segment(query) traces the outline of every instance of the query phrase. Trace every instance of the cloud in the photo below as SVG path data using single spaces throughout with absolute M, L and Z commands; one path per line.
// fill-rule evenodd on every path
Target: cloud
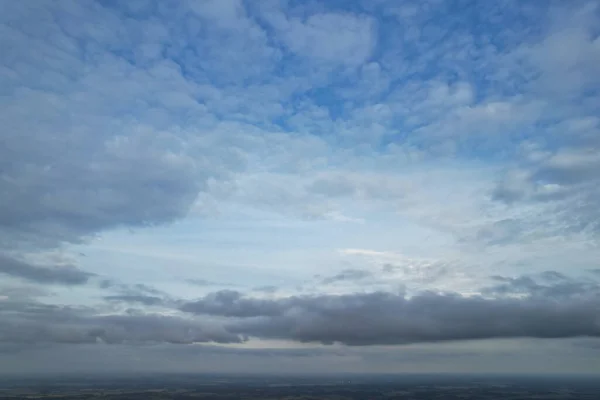
M 585 279 L 573 279 L 566 276 L 555 271 L 546 271 L 536 275 L 524 275 L 516 278 L 499 276 L 494 276 L 491 278 L 499 283 L 483 289 L 483 293 L 506 295 L 524 295 L 539 298 L 552 298 L 556 299 L 576 297 L 580 295 L 584 296 L 591 293 L 597 293 L 600 287 L 596 281 Z
M 393 200 L 401 198 L 405 195 L 410 185 L 408 181 L 394 176 L 385 176 L 379 173 L 354 173 L 347 171 L 340 172 L 330 171 L 332 172 L 322 173 L 307 185 L 307 190 L 312 193 L 334 198 L 339 197 L 351 197 L 357 199 L 376 201 L 379 200 Z
M 3 300 L 26 301 L 30 301 L 42 297 L 52 296 L 54 294 L 46 288 L 36 285 L 28 285 L 26 286 L 22 285 L 12 285 L 4 287 L 0 287 L 0 296 Z
M 197 301 L 184 304 L 180 307 L 182 311 L 199 314 L 203 314 L 230 317 L 244 317 L 275 316 L 281 314 L 285 306 L 269 300 L 246 298 L 239 292 L 231 290 L 224 290 L 209 294 L 204 298 Z
M 243 0 L 211 0 L 200 3 L 194 1 L 186 2 L 175 8 L 175 15 L 168 15 L 166 19 L 179 18 L 178 14 L 189 12 L 187 26 L 170 26 L 169 28 L 175 30 L 180 38 L 196 38 L 196 40 L 173 41 L 167 51 L 171 57 L 184 66 L 186 74 L 203 81 L 208 75 L 213 83 L 226 84 L 242 84 L 254 81 L 262 81 L 264 76 L 271 73 L 280 56 L 280 51 L 269 44 L 267 34 L 255 20 L 249 16 Z M 226 49 L 222 47 L 227 42 Z
M 184 304 L 181 310 L 199 315 L 214 315 L 234 318 L 226 326 L 231 332 L 266 339 L 284 339 L 305 342 L 319 342 L 327 344 L 338 342 L 349 345 L 402 344 L 421 342 L 527 337 L 540 338 L 563 338 L 585 336 L 600 337 L 600 327 L 596 310 L 600 300 L 600 285 L 568 281 L 539 286 L 532 278 L 523 277 L 515 279 L 506 278 L 507 284 L 497 286 L 486 292 L 494 296 L 466 296 L 455 293 L 422 292 L 410 298 L 400 294 L 380 292 L 331 295 L 297 296 L 268 299 L 258 299 L 245 296 L 238 292 L 216 292 L 196 301 Z M 521 297 L 507 296 L 520 293 Z
M 401 287 L 405 290 L 423 290 L 427 288 L 438 290 L 448 285 L 455 290 L 464 285 L 459 285 L 459 281 L 468 278 L 464 268 L 449 260 L 438 260 L 430 258 L 410 257 L 400 253 L 370 250 L 366 249 L 343 249 L 339 252 L 344 256 L 345 262 L 355 266 L 368 265 L 370 270 L 357 270 L 368 279 L 368 285 L 373 288 L 375 284 L 381 289 L 389 290 L 393 287 Z M 472 281 L 465 286 L 473 286 Z M 367 283 L 363 281 L 357 288 Z
M 363 280 L 367 278 L 372 277 L 372 274 L 368 271 L 364 270 L 350 269 L 346 269 L 333 276 L 324 278 L 321 283 L 328 284 L 346 281 L 358 281 Z
M 30 164 L 23 155 L 16 152 L 7 153 L 4 158 L 13 160 L 5 171 L 7 178 L 2 180 L 3 203 L 12 205 L 3 208 L 0 218 L 3 223 L 2 232 L 7 244 L 23 239 L 38 245 L 55 244 L 65 241 L 75 241 L 102 230 L 122 226 L 141 226 L 167 222 L 185 215 L 195 198 L 200 186 L 193 177 L 195 166 L 190 158 L 161 146 L 167 145 L 150 132 L 133 135 L 109 138 L 105 143 L 80 145 L 94 147 L 93 154 L 83 155 L 75 153 L 67 157 L 59 157 L 58 149 L 39 141 L 29 141 L 28 148 L 30 152 L 42 152 L 47 155 Z M 23 139 L 15 138 L 14 146 Z
M 405 293 L 376 291 L 344 294 L 317 294 L 301 296 L 265 296 L 255 297 L 231 290 L 214 292 L 194 301 L 161 301 L 162 297 L 142 295 L 121 295 L 104 297 L 110 304 L 97 307 L 79 307 L 44 304 L 28 298 L 10 298 L 2 301 L 0 332 L 0 341 L 7 343 L 104 343 L 108 344 L 131 343 L 164 343 L 187 344 L 201 342 L 239 343 L 251 338 L 328 344 L 339 343 L 355 346 L 405 344 L 504 338 L 551 338 L 600 337 L 597 309 L 600 299 L 600 282 L 572 279 L 552 270 L 534 276 L 508 277 L 493 277 L 497 284 L 480 288 L 481 294 L 467 295 L 450 292 L 421 291 L 409 297 Z M 129 308 L 120 313 L 109 305 L 114 302 L 163 307 L 160 314 Z
M 234 284 L 223 282 L 212 281 L 204 279 L 186 279 L 186 282 L 192 285 L 202 287 L 217 286 L 226 287 L 233 286 L 237 286 Z
M 277 32 L 277 39 L 282 41 L 289 51 L 303 57 L 307 57 L 313 61 L 344 65 L 359 65 L 366 61 L 372 52 L 375 42 L 375 21 L 367 15 L 358 15 L 347 13 L 315 13 L 305 18 L 294 17 L 289 18 L 279 10 L 271 9 L 266 15 L 266 19 Z
M 502 153 L 514 145 L 508 131 L 522 134 L 524 127 L 533 125 L 545 109 L 537 96 L 505 95 L 468 78 L 472 64 L 450 49 L 462 46 L 468 35 L 447 18 L 447 6 L 423 7 L 416 13 L 381 4 L 375 8 L 404 22 L 379 25 L 371 14 L 314 7 L 277 8 L 267 4 L 255 7 L 241 1 L 209 2 L 199 7 L 193 2 L 174 7 L 140 7 L 70 3 L 62 8 L 43 1 L 34 7 L 12 5 L 11 15 L 22 15 L 23 21 L 3 24 L 7 56 L 3 70 L 12 91 L 1 116 L 7 128 L 5 154 L 1 154 L 4 176 L 0 184 L 2 203 L 11 205 L 0 212 L 2 244 L 44 246 L 80 241 L 119 227 L 137 228 L 168 223 L 184 218 L 191 208 L 214 214 L 216 205 L 227 201 L 308 219 L 357 220 L 346 211 L 347 201 L 359 199 L 364 205 L 385 202 L 393 206 L 415 189 L 386 163 L 386 145 L 409 154 L 453 154 L 460 146 L 467 157 L 484 142 Z M 509 57 L 469 41 L 468 49 L 486 68 L 520 69 L 514 60 L 524 56 L 541 67 L 532 46 L 508 46 Z M 278 43 L 313 67 L 322 63 L 359 67 L 354 71 L 326 78 L 301 68 L 281 54 Z M 419 34 L 403 35 L 404 30 L 432 18 Z M 439 73 L 431 75 L 424 67 L 440 56 Z M 401 55 L 385 40 L 402 37 Z M 78 50 L 78 43 L 88 43 L 89 63 Z M 589 22 L 578 29 L 575 38 L 585 39 Z M 343 80 L 355 77 L 365 84 L 362 89 Z M 364 171 L 363 157 L 374 159 L 370 171 Z M 81 16 L 80 24 L 72 24 L 67 15 Z M 358 143 L 372 144 L 353 155 Z M 34 119 L 24 117 L 22 109 L 40 116 Z M 287 134 L 289 129 L 310 133 L 300 136 Z M 457 69 L 457 78 L 450 79 L 444 74 Z M 38 15 L 54 16 L 35 24 Z M 576 22 L 583 14 L 569 10 Z M 65 145 L 79 150 L 64 154 Z M 569 31 L 556 28 L 559 36 Z
M 599 124 L 594 111 L 596 100 L 595 94 L 600 86 L 600 81 L 595 74 L 590 74 L 600 56 L 600 47 L 595 28 L 598 22 L 597 5 L 590 3 L 582 3 L 575 8 L 567 11 L 560 7 L 552 11 L 552 20 L 547 35 L 531 44 L 524 44 L 510 53 L 509 60 L 518 59 L 522 69 L 530 72 L 536 77 L 529 80 L 528 98 L 536 98 L 550 106 L 536 119 L 547 126 L 546 131 L 534 133 L 527 141 L 523 142 L 514 167 L 506 171 L 493 193 L 494 198 L 515 206 L 525 203 L 536 203 L 541 207 L 546 207 L 546 214 L 554 216 L 560 227 L 560 234 L 585 233 L 596 237 L 598 230 L 598 176 L 594 173 L 600 166 Z
M 279 290 L 277 286 L 269 285 L 265 286 L 261 286 L 253 288 L 252 290 L 256 292 L 260 292 L 273 294 Z
M 595 30 L 599 21 L 598 12 L 598 5 L 593 2 L 582 2 L 573 8 L 560 5 L 551 11 L 550 32 L 541 40 L 536 43 L 523 45 L 515 51 L 514 56 L 531 68 L 538 74 L 538 78 L 533 80 L 532 85 L 534 90 L 546 96 L 560 96 L 563 100 L 577 98 L 585 91 L 600 84 L 600 80 L 592 71 L 594 67 L 600 60 L 600 44 Z
M 117 294 L 103 296 L 103 299 L 114 304 L 127 304 L 149 306 L 158 306 L 169 307 L 169 305 L 173 303 L 173 299 L 167 294 L 157 289 L 144 284 L 126 284 L 105 279 L 99 282 L 99 287 L 102 289 L 109 290 Z
M 126 284 L 118 282 L 114 280 L 108 279 L 104 279 L 99 282 L 99 287 L 103 289 L 109 289 L 117 291 L 119 293 L 126 295 L 160 295 L 164 293 L 157 289 L 147 285 L 139 283 L 135 284 Z
M 87 283 L 94 274 L 89 273 L 72 266 L 65 267 L 45 266 L 34 265 L 0 254 L 0 273 L 25 280 L 42 284 L 77 285 L 82 285 Z
M 206 96 L 221 91 L 187 78 L 193 71 L 183 70 L 176 53 L 171 60 L 162 57 L 147 64 L 127 59 L 126 46 L 161 45 L 166 41 L 177 42 L 175 37 L 169 37 L 169 28 L 157 21 L 119 20 L 118 11 L 95 3 L 85 4 L 70 3 L 57 7 L 50 2 L 40 2 L 34 7 L 13 5 L 6 17 L 21 15 L 23 20 L 17 25 L 4 20 L 2 49 L 12 55 L 3 61 L 3 71 L 10 74 L 5 82 L 12 94 L 3 105 L 0 116 L 6 128 L 0 153 L 3 175 L 0 181 L 0 202 L 5 205 L 0 212 L 2 246 L 53 247 L 65 242 L 78 242 L 103 231 L 121 227 L 141 227 L 172 222 L 185 216 L 210 179 L 220 179 L 243 164 L 236 146 L 222 146 L 223 153 L 213 154 L 209 134 L 200 139 L 189 131 L 191 126 L 206 132 L 217 122 L 207 107 L 234 112 L 233 106 L 214 105 Z M 77 42 L 92 43 L 86 50 L 94 60 L 86 65 L 78 49 Z M 79 24 L 73 24 L 66 14 L 80 16 Z M 39 21 L 42 15 L 52 16 L 38 23 L 28 21 Z M 248 38 L 242 31 L 235 37 Z M 23 110 L 35 116 L 28 119 Z M 228 66 L 238 63 L 227 59 Z M 17 67 L 24 62 L 29 68 Z M 197 65 L 192 60 L 184 65 Z M 243 42 L 239 48 L 249 48 Z M 220 51 L 215 54 L 235 54 Z
M 524 162 L 523 166 L 507 174 L 494 190 L 493 195 L 496 199 L 512 204 L 526 202 L 540 203 L 548 209 L 560 223 L 563 232 L 587 232 L 595 236 L 600 230 L 598 223 L 600 204 L 598 200 L 600 180 L 595 172 L 600 168 L 600 142 L 586 144 L 582 146 L 562 149 L 536 157 L 533 162 Z
M 159 297 L 153 296 L 131 295 L 115 295 L 111 296 L 104 296 L 104 300 L 110 301 L 128 303 L 139 303 L 144 305 L 149 306 L 159 305 L 163 303 L 163 299 Z
M 160 2 L 38 2 L 7 2 L 0 18 L 0 124 L 0 272 L 6 280 L 0 289 L 0 343 L 17 348 L 58 343 L 87 346 L 153 343 L 240 343 L 279 340 L 296 347 L 300 342 L 363 345 L 424 343 L 481 339 L 598 336 L 598 283 L 592 273 L 575 280 L 566 274 L 596 267 L 600 226 L 600 121 L 597 116 L 599 77 L 598 7 L 595 3 L 533 4 L 468 2 L 458 10 L 448 1 L 297 2 L 224 0 L 182 1 L 166 6 Z M 204 286 L 256 289 L 246 294 L 232 289 L 206 294 Z M 59 259 L 70 251 L 90 254 L 86 258 Z M 236 285 L 223 284 L 234 275 Z M 184 280 L 196 276 L 211 280 Z
M 226 332 L 216 324 L 206 321 L 200 322 L 187 318 L 168 315 L 139 313 L 127 314 L 103 314 L 102 311 L 87 307 L 74 307 L 51 305 L 34 302 L 5 302 L 0 313 L 2 320 L 0 327 L 0 342 L 21 344 L 52 343 L 78 344 L 95 343 L 117 344 L 166 343 L 187 344 L 201 342 L 237 343 L 241 340 L 237 335 Z

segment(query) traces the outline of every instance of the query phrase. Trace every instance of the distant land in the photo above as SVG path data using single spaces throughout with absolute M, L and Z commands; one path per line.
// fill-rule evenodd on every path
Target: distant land
M 197 374 L 113 375 L 82 375 L 24 377 L 6 376 L 0 377 L 0 399 L 104 399 L 108 400 L 143 399 L 209 399 L 232 400 L 236 399 L 258 400 L 268 399 L 299 400 L 323 399 L 338 400 L 388 399 L 440 399 L 485 400 L 508 399 L 551 399 L 596 400 L 600 398 L 600 378 L 591 376 L 550 376 L 464 375 L 440 374 L 365 375 L 330 375 L 310 376 L 292 375 L 278 376 L 256 375 Z

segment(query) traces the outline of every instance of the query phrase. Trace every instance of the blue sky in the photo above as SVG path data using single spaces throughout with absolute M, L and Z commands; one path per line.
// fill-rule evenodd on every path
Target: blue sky
M 73 370 L 208 370 L 201 358 L 213 359 L 213 370 L 253 370 L 261 357 L 271 357 L 266 371 L 448 371 L 599 372 L 600 294 L 600 10 L 596 1 L 278 1 L 208 0 L 186 1 L 0 1 L 0 262 L 0 299 L 5 309 L 0 326 L 0 371 L 47 372 L 58 354 L 73 361 Z

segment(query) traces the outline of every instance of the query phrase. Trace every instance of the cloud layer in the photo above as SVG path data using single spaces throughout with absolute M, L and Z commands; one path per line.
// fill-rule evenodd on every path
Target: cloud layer
M 230 290 L 211 293 L 195 301 L 166 301 L 159 296 L 137 295 L 105 296 L 106 301 L 143 306 L 162 306 L 160 313 L 130 308 L 122 315 L 106 307 L 73 307 L 48 305 L 35 301 L 3 302 L 1 342 L 12 343 L 156 343 L 186 344 L 207 342 L 239 343 L 251 338 L 330 344 L 339 343 L 356 346 L 401 344 L 503 338 L 555 338 L 600 337 L 600 317 L 597 312 L 600 301 L 600 283 L 594 280 L 576 280 L 551 271 L 537 276 L 525 276 L 517 278 L 493 277 L 497 284 L 480 289 L 482 294 L 469 296 L 453 293 L 423 292 L 410 297 L 402 293 L 377 292 L 336 295 L 329 294 L 285 297 L 254 297 Z M 184 313 L 178 314 L 176 308 Z
M 492 342 L 521 339 L 599 337 L 600 292 L 596 271 L 600 257 L 600 74 L 599 6 L 593 1 L 554 3 L 511 1 L 492 2 L 388 1 L 321 2 L 216 0 L 165 2 L 63 1 L 20 2 L 0 0 L 0 309 L 0 344 L 17 352 L 48 347 L 134 346 L 217 343 L 248 348 L 258 343 L 310 346 L 324 360 L 344 345 L 365 346 Z
M 405 295 L 381 292 L 284 298 L 271 300 L 253 299 L 232 291 L 217 292 L 195 302 L 184 304 L 181 310 L 197 314 L 239 318 L 228 326 L 232 331 L 261 338 L 287 339 L 296 341 L 330 343 L 339 342 L 350 345 L 399 344 L 442 341 L 515 337 L 562 338 L 600 335 L 600 322 L 597 308 L 600 303 L 600 284 L 567 280 L 546 285 L 537 283 L 530 276 L 517 279 L 506 279 L 506 283 L 487 289 L 488 293 L 503 293 L 492 297 L 472 296 L 468 297 L 453 293 L 441 293 L 425 292 L 409 298 Z
M 81 285 L 87 283 L 92 274 L 83 271 L 73 266 L 62 266 L 58 267 L 46 266 L 41 266 L 35 265 L 6 256 L 0 254 L 0 273 L 30 281 L 43 284 Z

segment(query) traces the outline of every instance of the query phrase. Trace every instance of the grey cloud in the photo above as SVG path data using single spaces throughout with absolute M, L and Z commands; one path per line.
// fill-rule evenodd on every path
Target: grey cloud
M 372 273 L 368 271 L 364 270 L 352 269 L 346 269 L 333 276 L 322 279 L 322 283 L 327 284 L 346 281 L 358 281 L 363 280 L 367 278 L 372 277 Z
M 485 242 L 488 244 L 503 244 L 512 241 L 517 237 L 523 235 L 523 225 L 520 221 L 512 219 L 502 219 L 504 220 L 497 221 L 487 226 L 480 229 L 477 233 L 477 239 Z
M 116 291 L 125 295 L 160 295 L 165 294 L 157 289 L 147 285 L 143 284 L 127 284 L 119 282 L 114 280 L 108 279 L 104 279 L 99 282 L 99 287 L 103 289 L 111 289 Z
M 515 170 L 506 172 L 502 179 L 497 182 L 491 193 L 491 199 L 508 204 L 512 204 L 525 198 L 528 190 L 530 189 L 529 176 L 525 171 L 519 170 Z
M 104 296 L 104 299 L 108 301 L 120 302 L 129 303 L 139 303 L 148 306 L 160 305 L 164 303 L 164 299 L 155 296 L 133 295 L 115 295 L 113 296 Z
M 74 307 L 45 304 L 33 301 L 3 300 L 0 312 L 0 342 L 7 343 L 151 343 L 240 342 L 249 337 L 329 344 L 337 342 L 357 346 L 525 337 L 542 338 L 600 337 L 600 283 L 571 279 L 552 271 L 533 276 L 515 277 L 495 277 L 497 285 L 482 289 L 483 296 L 467 296 L 455 293 L 422 292 L 412 297 L 397 293 L 377 292 L 340 295 L 317 295 L 259 298 L 228 290 L 212 293 L 192 302 L 175 301 L 162 306 L 177 307 L 186 315 L 170 308 L 169 315 L 149 314 L 140 310 L 130 310 L 123 314 L 116 314 L 110 308 Z M 155 305 L 160 297 L 125 295 L 106 297 L 110 300 Z
M 524 162 L 518 170 L 509 172 L 497 185 L 492 194 L 493 199 L 510 204 L 527 201 L 540 203 L 548 206 L 546 214 L 556 219 L 561 226 L 562 233 L 566 232 L 590 232 L 596 234 L 600 231 L 600 202 L 600 178 L 597 172 L 600 167 L 600 142 L 595 142 L 561 150 L 534 162 Z M 549 225 L 547 231 L 552 232 L 551 222 L 535 220 L 535 225 Z M 573 132 L 572 136 L 577 137 Z
M 174 128 L 172 121 L 187 122 L 199 129 L 214 117 L 192 97 L 198 92 L 197 84 L 184 78 L 178 64 L 169 60 L 154 60 L 147 69 L 116 56 L 114 52 L 125 47 L 137 48 L 164 42 L 168 30 L 157 22 L 119 19 L 118 13 L 97 3 L 57 3 L 41 1 L 32 6 L 13 2 L 0 19 L 3 40 L 0 44 L 2 70 L 15 73 L 3 76 L 3 84 L 11 94 L 3 99 L 0 114 L 3 127 L 0 154 L 0 205 L 0 247 L 53 247 L 65 242 L 80 242 L 104 230 L 125 226 L 140 227 L 171 222 L 185 215 L 210 178 L 224 179 L 228 173 L 243 164 L 239 152 L 231 146 L 221 146 L 218 153 L 187 137 L 180 126 Z M 95 43 L 88 56 L 95 60 L 84 65 L 78 43 Z M 174 95 L 189 100 L 188 109 L 176 101 L 168 102 Z M 72 23 L 63 14 L 77 16 L 77 24 Z M 190 114 L 203 118 L 204 122 L 192 121 Z M 97 26 L 107 27 L 99 32 Z
M 386 273 L 390 273 L 399 268 L 393 265 L 388 263 L 389 264 L 384 264 L 382 267 L 382 271 Z
M 54 294 L 50 291 L 46 290 L 46 288 L 37 286 L 16 286 L 15 285 L 8 287 L 0 287 L 0 296 L 2 296 L 12 300 L 18 300 L 22 301 L 35 299 L 41 297 L 51 296 Z
M 31 347 L 27 345 L 11 343 L 0 343 L 0 355 L 17 354 L 19 354 L 23 352 L 31 349 Z
M 275 316 L 280 315 L 285 309 L 285 305 L 271 300 L 261 299 L 246 298 L 239 292 L 231 290 L 224 290 L 209 294 L 203 298 L 194 302 L 189 302 L 182 305 L 181 310 L 187 312 L 198 314 L 203 314 L 230 317 L 240 317 Z
M 268 293 L 272 293 L 270 294 L 277 292 L 278 288 L 277 286 L 268 285 L 266 286 L 262 286 L 253 288 L 254 291 Z
M 582 348 L 598 351 L 600 351 L 600 339 L 596 338 L 582 338 L 573 343 L 573 345 L 579 347 L 584 347 Z
M 600 170 L 600 152 L 592 148 L 586 148 L 568 151 L 564 151 L 556 154 L 543 162 L 532 177 L 531 179 L 554 182 L 560 184 L 574 185 L 584 181 L 594 180 L 598 179 L 597 171 Z
M 170 306 L 174 301 L 167 294 L 153 287 L 143 284 L 127 284 L 108 279 L 100 281 L 99 286 L 103 289 L 107 289 L 116 293 L 116 294 L 104 296 L 103 299 L 113 303 L 138 304 L 149 306 Z
M 139 342 L 163 342 L 181 344 L 186 344 L 200 342 L 237 343 L 242 341 L 237 335 L 229 333 L 222 329 L 218 325 L 214 326 L 183 318 L 170 316 L 149 314 L 136 316 L 118 315 L 97 317 L 92 321 L 97 325 L 93 332 L 98 338 L 107 343 Z
M 80 285 L 87 283 L 90 278 L 94 275 L 74 267 L 64 267 L 42 266 L 35 265 L 0 254 L 0 273 L 19 278 L 33 282 L 45 284 Z
M 550 298 L 558 300 L 575 296 L 593 293 L 600 296 L 600 285 L 596 282 L 588 280 L 583 280 L 571 279 L 562 274 L 552 271 L 546 271 L 536 275 L 526 275 L 514 278 L 513 277 L 493 276 L 492 278 L 500 283 L 481 290 L 488 294 L 513 295 L 526 295 L 541 298 Z
M 131 314 L 111 314 L 107 315 L 96 309 L 87 307 L 73 307 L 50 305 L 32 302 L 4 302 L 0 315 L 0 342 L 17 344 L 58 343 L 78 344 L 87 343 L 106 343 L 110 344 L 127 343 L 172 343 L 179 344 L 201 342 L 216 342 L 221 343 L 240 342 L 238 335 L 227 332 L 217 323 L 167 315 L 137 313 Z
M 42 156 L 32 165 L 22 154 L 5 154 L 2 158 L 13 160 L 11 167 L 3 171 L 10 178 L 0 181 L 1 202 L 12 206 L 2 208 L 0 214 L 1 232 L 8 236 L 13 235 L 16 241 L 34 242 L 39 245 L 53 245 L 65 241 L 76 241 L 102 230 L 122 226 L 141 226 L 169 221 L 184 216 L 201 186 L 194 176 L 194 165 L 184 158 L 167 160 L 169 150 L 156 148 L 151 144 L 136 139 L 121 137 L 106 140 L 113 143 L 101 144 L 85 157 L 74 154 L 68 157 L 61 156 L 58 143 L 50 145 L 31 141 L 26 145 L 20 144 L 14 146 L 45 153 L 52 160 L 44 160 Z M 82 146 L 95 145 L 82 142 Z
M 568 277 L 563 274 L 560 273 L 555 271 L 545 271 L 541 273 L 540 272 L 539 276 L 541 279 L 552 282 L 561 281 L 563 281 L 569 279 Z
M 443 293 L 427 292 L 408 298 L 403 295 L 380 292 L 343 295 L 296 296 L 276 299 L 254 299 L 237 292 L 217 292 L 183 306 L 182 310 L 198 314 L 216 315 L 230 318 L 227 329 L 238 334 L 266 338 L 286 339 L 304 342 L 341 343 L 352 345 L 394 344 L 516 337 L 559 338 L 586 336 L 600 337 L 600 316 L 597 311 L 600 301 L 600 285 L 573 281 L 559 282 L 553 285 L 542 285 L 529 278 L 518 279 L 500 278 L 505 284 L 487 292 L 488 296 L 465 296 L 455 293 Z M 518 293 L 522 297 L 512 297 Z
M 186 279 L 186 282 L 193 285 L 203 287 L 213 286 L 230 287 L 236 286 L 236 285 L 229 283 L 212 281 L 203 279 Z
M 419 283 L 429 284 L 453 274 L 450 264 L 443 262 L 422 262 L 416 261 L 411 265 L 396 265 L 388 263 L 384 264 L 380 269 L 386 274 L 393 274 L 399 272 L 403 275 L 402 279 L 408 281 L 413 281 Z
M 539 289 L 541 287 L 534 280 L 533 278 L 526 276 L 515 278 L 499 276 L 492 276 L 491 278 L 496 281 L 500 282 L 500 283 L 489 288 L 484 289 L 485 292 L 494 293 L 504 294 L 515 293 L 530 293 Z

